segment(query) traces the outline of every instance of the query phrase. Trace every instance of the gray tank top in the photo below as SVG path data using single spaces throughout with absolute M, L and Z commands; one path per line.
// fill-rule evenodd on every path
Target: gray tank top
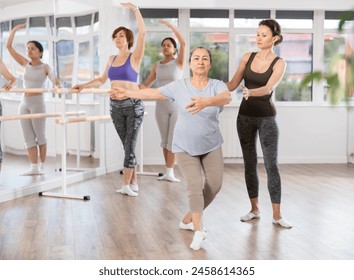
M 24 69 L 23 77 L 24 83 L 24 87 L 27 88 L 43 88 L 44 83 L 47 77 L 47 75 L 45 71 L 45 68 L 47 64 L 42 64 L 35 66 L 30 65 L 30 63 L 27 63 Z
M 163 64 L 162 65 L 161 61 L 157 62 L 156 75 L 156 86 L 159 87 L 163 86 L 172 82 L 183 78 L 183 71 L 178 67 L 175 59 L 172 60 L 167 63 Z

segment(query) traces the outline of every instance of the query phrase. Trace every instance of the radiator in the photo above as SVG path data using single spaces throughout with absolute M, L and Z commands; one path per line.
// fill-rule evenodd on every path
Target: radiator
M 240 158 L 241 156 L 241 151 L 237 134 L 236 127 L 236 121 L 234 117 L 227 117 L 225 118 L 221 118 L 220 121 L 220 128 L 224 141 L 224 143 L 222 147 L 223 151 L 223 154 L 224 158 Z

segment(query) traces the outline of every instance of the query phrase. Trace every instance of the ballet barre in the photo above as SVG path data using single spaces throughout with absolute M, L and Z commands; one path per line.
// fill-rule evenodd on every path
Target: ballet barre
M 56 94 L 76 94 L 87 93 L 91 94 L 100 93 L 110 93 L 111 89 L 93 88 L 86 88 L 80 91 L 76 89 L 66 88 L 14 88 L 7 90 L 3 88 L 0 88 L 0 92 L 19 93 L 46 93 L 48 92 Z
M 62 120 L 64 119 L 60 119 L 60 118 L 55 120 L 56 124 L 72 123 L 83 122 L 101 121 L 104 120 L 111 120 L 111 116 L 109 115 L 105 115 L 103 116 L 96 116 L 78 117 L 69 118 Z
M 23 120 L 21 119 L 32 119 L 47 118 L 58 117 L 63 116 L 62 112 L 61 114 L 41 113 L 37 113 L 35 114 L 26 114 L 20 115 L 4 116 L 0 116 L 0 121 Z M 68 112 L 64 113 L 64 116 L 69 116 L 84 115 L 85 113 L 85 111 L 80 111 L 76 112 Z
M 69 194 L 66 192 L 67 182 L 67 177 L 66 170 L 67 172 L 66 164 L 67 166 L 66 159 L 66 145 L 67 133 L 66 129 L 67 127 L 67 123 L 93 121 L 108 120 L 112 118 L 109 116 L 88 116 L 86 117 L 77 117 L 62 119 L 56 119 L 56 123 L 59 124 L 63 125 L 63 135 L 62 140 L 63 138 L 62 157 L 62 181 L 61 192 L 41 192 L 40 191 L 39 196 L 45 196 L 63 198 L 79 199 L 86 200 L 90 200 L 90 196 L 88 195 L 77 195 Z

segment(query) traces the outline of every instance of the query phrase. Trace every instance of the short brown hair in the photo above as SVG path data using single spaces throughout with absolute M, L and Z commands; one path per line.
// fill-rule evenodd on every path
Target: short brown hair
M 117 33 L 123 30 L 126 36 L 128 44 L 128 49 L 129 49 L 133 46 L 134 40 L 134 36 L 133 32 L 129 29 L 122 26 L 120 26 L 113 31 L 112 36 L 113 41 Z

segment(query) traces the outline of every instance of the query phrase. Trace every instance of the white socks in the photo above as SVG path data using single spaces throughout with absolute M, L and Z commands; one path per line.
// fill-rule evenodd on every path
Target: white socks
M 43 162 L 42 161 L 39 165 L 38 171 L 38 175 L 43 175 L 45 172 L 45 163 Z
M 130 185 L 123 185 L 122 188 L 116 191 L 118 193 L 125 194 L 129 196 L 136 197 L 134 196 L 138 196 L 138 194 L 131 189 Z
M 41 164 L 31 164 L 31 166 L 29 170 L 25 172 L 20 174 L 22 176 L 26 176 L 39 175 L 43 175 L 45 173 L 44 168 L 44 162 L 39 163 Z
M 31 164 L 31 166 L 29 170 L 25 172 L 20 174 L 22 176 L 27 176 L 38 175 L 38 168 L 39 170 L 38 164 Z
M 132 189 L 134 192 L 138 192 L 139 191 L 139 187 L 138 184 L 130 184 L 131 191 Z
M 161 175 L 158 179 L 159 181 L 164 180 L 172 182 L 180 182 L 180 180 L 175 177 L 173 168 L 167 168 L 166 166 L 166 174 L 162 176 Z
M 194 235 L 192 243 L 190 244 L 190 248 L 194 250 L 199 250 L 203 241 L 206 239 L 206 233 L 203 231 L 196 231 Z

